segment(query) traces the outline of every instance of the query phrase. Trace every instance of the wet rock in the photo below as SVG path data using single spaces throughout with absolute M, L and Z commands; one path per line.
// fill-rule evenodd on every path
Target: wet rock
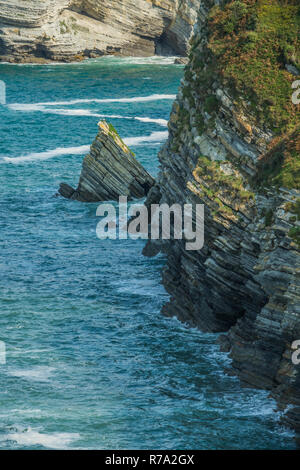
M 71 199 L 75 192 L 74 188 L 73 188 L 69 185 L 65 183 L 61 183 L 60 186 L 59 190 L 59 194 L 65 198 L 70 199 Z

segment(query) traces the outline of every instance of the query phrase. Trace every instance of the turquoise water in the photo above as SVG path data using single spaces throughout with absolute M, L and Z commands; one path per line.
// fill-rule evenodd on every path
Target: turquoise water
M 182 67 L 172 65 L 169 59 L 127 59 L 106 58 L 77 64 L 33 66 L 0 65 L 0 78 L 7 84 L 7 106 L 0 108 L 0 339 L 6 343 L 7 357 L 5 365 L 0 365 L 0 449 L 88 448 L 101 449 L 277 449 L 294 448 L 293 434 L 279 425 L 274 402 L 267 398 L 267 392 L 241 388 L 237 379 L 224 375 L 223 370 L 229 363 L 227 355 L 219 352 L 215 335 L 204 334 L 194 329 L 189 329 L 176 320 L 162 317 L 159 310 L 168 297 L 160 283 L 160 273 L 164 258 L 146 259 L 141 256 L 143 241 L 100 241 L 96 236 L 96 204 L 83 204 L 54 197 L 60 182 L 77 183 L 83 157 L 97 132 L 97 123 L 101 116 L 119 116 L 109 119 L 132 147 L 138 158 L 154 176 L 158 170 L 157 152 L 166 136 L 166 122 L 183 73 Z

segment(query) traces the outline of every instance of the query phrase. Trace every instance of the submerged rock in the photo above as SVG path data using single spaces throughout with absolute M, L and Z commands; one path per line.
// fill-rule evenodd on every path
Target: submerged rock
M 91 147 L 90 153 L 84 159 L 81 174 L 78 186 L 76 190 L 63 182 L 60 186 L 59 192 L 63 197 L 84 202 L 94 202 L 110 200 L 118 200 L 119 196 L 127 196 L 129 199 L 145 197 L 155 182 L 151 175 L 146 171 L 120 137 L 112 125 L 104 121 L 99 121 L 99 131 Z

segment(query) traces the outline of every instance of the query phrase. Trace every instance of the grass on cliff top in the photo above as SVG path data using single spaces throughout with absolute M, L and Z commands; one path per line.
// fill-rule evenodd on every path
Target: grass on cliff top
M 296 77 L 285 69 L 286 64 L 300 68 L 300 40 L 299 36 L 300 26 L 300 7 L 299 0 L 245 0 L 227 2 L 224 7 L 214 7 L 210 13 L 209 27 L 211 32 L 209 47 L 217 59 L 219 71 L 228 84 L 237 94 L 242 93 L 246 101 L 250 101 L 252 109 L 259 119 L 279 135 L 283 132 L 291 131 L 299 120 L 300 105 L 294 105 L 291 100 L 292 90 L 291 86 Z

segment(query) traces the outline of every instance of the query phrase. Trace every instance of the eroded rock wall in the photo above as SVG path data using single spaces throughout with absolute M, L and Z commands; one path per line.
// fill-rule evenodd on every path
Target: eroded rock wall
M 177 99 L 174 104 L 169 123 L 169 139 L 160 153 L 161 170 L 156 185 L 149 194 L 148 202 L 205 204 L 205 243 L 202 251 L 185 251 L 185 241 L 176 240 L 148 243 L 144 251 L 147 256 L 155 255 L 160 250 L 167 254 L 167 263 L 163 273 L 163 282 L 172 299 L 162 310 L 167 316 L 174 316 L 205 331 L 229 332 L 220 338 L 223 349 L 230 351 L 233 368 L 245 384 L 271 390 L 285 412 L 285 420 L 300 432 L 300 366 L 293 364 L 291 358 L 293 341 L 300 338 L 300 319 L 299 190 L 300 130 L 290 125 L 294 130 L 278 137 L 278 125 L 273 129 L 267 118 L 267 112 L 273 113 L 279 89 L 270 89 L 269 108 L 259 109 L 260 95 L 254 96 L 254 106 L 250 96 L 227 77 L 210 42 L 212 25 L 216 24 L 214 12 L 224 21 L 225 16 L 218 2 L 207 0 L 201 3 L 199 20 L 195 30 L 190 59 Z M 264 182 L 262 176 L 274 167 L 277 171 L 274 185 Z M 282 78 L 291 84 L 295 78 L 278 65 Z M 297 122 L 299 107 L 290 109 L 291 124 Z M 275 163 L 265 167 L 261 164 L 271 153 Z M 295 164 L 295 171 L 290 175 L 285 172 L 290 164 Z M 280 165 L 291 146 L 293 147 L 281 169 Z M 284 183 L 275 185 L 280 177 Z M 257 77 L 257 85 L 263 77 Z M 220 45 L 220 39 L 214 43 Z M 273 146 L 279 141 L 279 147 Z
M 150 56 L 156 53 L 170 53 L 185 56 L 196 18 L 200 0 L 88 0 L 46 0 L 42 2 L 38 0 L 0 0 L 0 60 L 21 61 L 27 61 L 36 59 L 45 60 L 72 60 L 109 54 L 140 56 Z

